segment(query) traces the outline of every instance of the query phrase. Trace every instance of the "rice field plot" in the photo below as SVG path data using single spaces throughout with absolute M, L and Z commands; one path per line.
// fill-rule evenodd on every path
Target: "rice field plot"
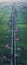
M 19 36 L 19 41 L 16 42 L 16 47 L 23 47 L 25 49 L 23 59 L 23 63 L 24 61 L 25 65 L 27 65 L 27 21 L 25 20 L 26 18 L 24 20 L 23 14 L 24 16 L 23 12 L 24 13 L 20 8 L 16 9 L 18 10 L 18 15 L 17 13 L 18 18 L 16 18 L 16 25 L 15 26 L 19 27 L 19 31 L 18 38 Z M 21 60 L 20 58 L 19 60 Z M 27 18 L 27 15 L 26 16 Z M 18 51 L 17 50 L 17 52 L 18 52 Z M 17 60 L 18 62 L 18 59 Z
M 7 49 L 4 49 L 6 44 L 9 44 L 10 43 L 10 39 L 9 41 L 10 37 L 8 40 L 7 37 L 12 34 L 10 33 L 8 33 L 8 23 L 10 16 L 12 12 L 10 8 L 8 9 L 9 8 L 0 10 L 0 54 L 5 53 L 3 52 Z M 0 65 L 3 65 L 3 61 L 2 63 L 0 59 Z M 9 49 L 8 52 L 10 52 Z

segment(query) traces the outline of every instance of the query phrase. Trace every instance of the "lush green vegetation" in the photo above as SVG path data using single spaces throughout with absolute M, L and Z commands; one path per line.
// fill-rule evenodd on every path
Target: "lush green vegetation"
M 24 48 L 25 49 L 24 53 L 23 60 L 25 64 L 26 65 L 27 65 L 27 11 L 19 8 L 18 10 L 18 14 L 17 12 L 18 16 L 17 19 L 15 20 L 17 20 L 16 25 L 17 26 L 20 28 L 20 31 L 18 35 L 20 36 L 18 37 L 22 39 L 18 42 L 16 42 L 17 44 L 16 43 L 17 47 L 20 46 Z M 24 13 L 26 13 L 26 17 L 25 14 Z M 25 15 L 25 19 L 24 17 Z
M 20 28 L 20 30 L 19 34 L 18 34 L 20 39 L 22 40 L 19 41 L 15 43 L 17 43 L 16 46 L 17 48 L 19 46 L 24 47 L 24 51 L 25 49 L 24 53 L 23 60 L 25 64 L 26 65 L 27 65 L 27 11 L 25 10 L 24 12 L 22 9 L 21 10 L 19 6 L 17 9 L 17 11 L 16 24 L 14 25 Z M 10 18 L 12 11 L 12 9 L 10 8 L 6 8 L 8 9 L 5 8 L 3 9 L 1 9 L 0 12 L 0 53 L 3 53 L 4 51 L 4 46 L 7 42 L 8 41 L 9 44 L 10 42 L 9 41 L 11 40 L 7 40 L 6 37 L 4 37 L 8 34 L 11 35 L 10 31 L 9 33 L 7 32 L 8 26 L 8 22 Z M 0 62 L 1 64 L 0 65 L 4 65 Z M 26 17 L 25 15 L 26 13 Z M 10 37 L 9 36 L 9 38 L 10 38 Z

